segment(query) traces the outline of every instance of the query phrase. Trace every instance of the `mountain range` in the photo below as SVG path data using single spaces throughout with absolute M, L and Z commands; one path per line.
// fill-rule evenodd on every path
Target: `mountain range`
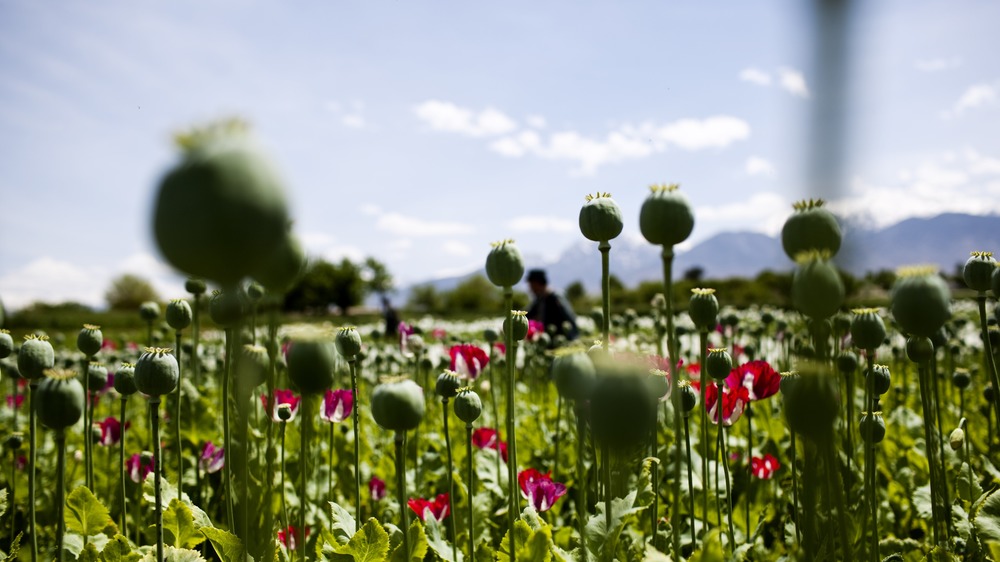
M 950 273 L 963 264 L 973 250 L 1000 251 L 1000 216 L 947 213 L 928 218 L 912 218 L 884 228 L 872 228 L 842 220 L 844 235 L 842 246 L 836 260 L 841 267 L 857 276 L 870 272 L 915 264 L 933 264 Z M 753 277 L 764 271 L 789 271 L 794 264 L 784 253 L 779 236 L 746 231 L 717 233 L 684 251 L 677 251 L 673 266 L 675 279 L 694 266 L 702 269 L 704 278 Z M 598 292 L 600 284 L 600 255 L 595 242 L 582 241 L 567 248 L 554 261 L 525 255 L 526 268 L 545 268 L 552 286 L 561 289 L 576 281 L 582 282 L 588 292 Z M 663 273 L 659 247 L 635 240 L 620 239 L 611 241 L 610 261 L 612 273 L 630 288 L 643 281 L 662 279 Z M 485 273 L 480 269 L 460 276 L 431 280 L 417 285 L 430 284 L 440 291 L 449 290 L 472 275 Z M 404 299 L 409 292 L 407 288 L 402 291 Z

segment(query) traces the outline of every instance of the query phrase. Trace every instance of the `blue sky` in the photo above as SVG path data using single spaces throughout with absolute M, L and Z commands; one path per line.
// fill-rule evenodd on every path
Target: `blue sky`
M 650 183 L 679 182 L 697 212 L 693 243 L 722 230 L 778 231 L 793 201 L 811 195 L 805 173 L 807 123 L 817 92 L 808 15 L 800 2 L 447 2 L 19 2 L 0 0 L 0 190 L 6 211 L 0 226 L 0 299 L 15 309 L 34 300 L 75 300 L 99 306 L 110 278 L 125 271 L 152 278 L 165 297 L 180 296 L 180 279 L 161 262 L 150 235 L 151 201 L 158 179 L 176 158 L 171 132 L 209 119 L 239 115 L 250 121 L 286 176 L 298 232 L 313 255 L 334 259 L 372 255 L 385 262 L 401 284 L 467 271 L 482 264 L 491 241 L 513 236 L 524 253 L 542 260 L 581 240 L 576 219 L 587 192 L 610 191 L 625 213 L 627 237 L 637 237 L 637 213 Z M 1000 4 L 982 1 L 889 0 L 860 4 L 851 33 L 847 158 L 835 210 L 881 225 L 944 211 L 1000 213 L 1000 39 L 995 32 Z

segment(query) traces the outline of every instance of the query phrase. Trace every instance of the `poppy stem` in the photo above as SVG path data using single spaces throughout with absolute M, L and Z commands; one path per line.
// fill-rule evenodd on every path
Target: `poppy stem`
M 155 504 L 155 518 L 157 549 L 157 562 L 164 562 L 163 530 L 161 486 L 162 458 L 162 452 L 160 444 L 159 421 L 158 407 L 160 403 L 160 397 L 152 396 L 149 400 L 148 405 L 152 426 L 152 435 L 154 458 L 153 468 L 154 476 Z
M 360 427 L 358 391 L 357 380 L 357 360 L 355 355 L 348 360 L 349 364 L 351 376 L 352 398 L 352 413 L 354 449 L 355 502 L 356 527 L 360 529 L 362 525 L 361 484 L 360 467 L 360 436 L 359 427 Z
M 92 426 L 90 413 L 92 409 L 90 387 L 89 367 L 91 356 L 86 355 L 81 362 L 81 374 L 83 378 L 84 390 L 83 416 L 84 436 L 84 462 L 85 484 L 89 489 L 93 490 L 92 474 L 92 441 L 90 431 Z
M 676 339 L 673 320 L 673 297 L 672 268 L 674 256 L 673 245 L 663 245 L 662 256 L 665 290 L 668 352 L 670 364 L 670 370 L 671 402 L 673 410 L 673 431 L 675 439 L 679 437 L 681 430 L 681 408 L 677 365 L 678 359 Z M 673 475 L 673 500 L 671 520 L 674 556 L 680 557 L 680 541 L 681 473 L 682 453 L 680 447 L 676 447 Z
M 732 511 L 731 488 L 727 448 L 722 401 L 722 391 L 720 387 L 718 394 L 717 412 L 718 420 L 718 439 L 722 462 L 726 489 L 725 498 L 727 508 L 726 515 L 728 526 L 728 531 L 729 545 L 730 549 L 735 550 L 735 534 L 732 517 Z
M 65 448 L 66 437 L 64 429 L 58 429 L 55 434 L 55 441 L 57 452 L 57 460 L 56 507 L 57 528 L 56 533 L 56 540 L 57 558 L 58 562 L 63 562 L 64 558 L 64 551 L 63 544 L 65 532 L 64 510 L 65 502 Z
M 448 477 L 448 484 L 449 502 L 455 502 L 454 487 L 454 472 L 452 452 L 450 434 L 448 420 L 448 397 L 442 397 L 443 428 L 445 436 L 447 455 Z M 457 548 L 457 543 L 458 537 L 456 523 L 456 518 L 453 514 L 449 519 L 450 527 L 452 538 L 452 554 L 454 559 L 458 561 Z
M 576 403 L 575 412 L 577 423 L 577 448 L 576 471 L 576 485 L 578 493 L 577 508 L 577 520 L 580 537 L 580 551 L 582 555 L 582 562 L 588 562 L 589 554 L 586 542 L 585 528 L 588 514 L 587 495 L 587 485 L 584 458 L 586 438 L 586 420 L 580 403 Z
M 227 521 L 232 529 L 236 529 L 236 522 L 234 514 L 233 487 L 231 482 L 232 464 L 232 440 L 230 424 L 230 383 L 232 372 L 233 353 L 235 349 L 233 328 L 225 328 L 225 349 L 224 366 L 222 374 L 222 389 L 224 446 L 224 464 L 226 468 L 222 475 L 226 505 Z
M 299 452 L 300 462 L 299 516 L 301 540 L 298 544 L 299 556 L 303 562 L 307 561 L 306 552 L 307 512 L 308 500 L 307 485 L 309 472 L 308 461 L 309 441 L 312 422 L 312 396 L 305 393 L 302 397 L 301 406 L 300 448 Z
M 553 467 L 553 478 L 557 480 L 559 475 L 558 470 L 559 465 L 560 439 L 561 435 L 560 430 L 560 424 L 562 417 L 563 399 L 562 394 L 557 393 L 557 405 L 555 425 L 555 447 Z
M 986 317 L 986 292 L 979 292 L 977 299 L 982 335 L 984 343 L 984 350 L 985 360 L 989 368 L 990 379 L 994 390 L 994 401 L 992 407 L 996 416 L 997 427 L 1000 428 L 1000 378 L 993 353 L 992 344 L 989 335 L 987 318 Z M 991 450 L 992 438 L 987 448 L 987 452 Z
M 280 431 L 281 453 L 280 463 L 281 481 L 281 506 L 283 522 L 283 529 L 287 535 L 289 531 L 289 521 L 287 509 L 286 498 L 285 453 L 285 437 L 287 422 L 281 421 Z
M 472 439 L 473 429 L 472 423 L 466 423 L 467 445 L 467 492 L 468 514 L 469 543 L 468 552 L 468 561 L 474 561 L 475 547 L 474 507 L 473 460 L 474 451 Z
M 691 523 L 691 535 L 692 545 L 696 545 L 695 518 L 695 507 L 693 481 L 691 461 L 691 450 L 689 422 L 689 418 L 685 416 L 684 425 L 686 459 L 688 482 L 689 504 Z
M 510 555 L 513 560 L 517 551 L 516 544 L 515 523 L 519 514 L 517 484 L 517 458 L 515 426 L 515 343 L 513 335 L 513 329 L 505 331 L 507 384 L 507 414 L 508 462 L 508 484 L 509 504 L 508 511 Z M 507 318 L 507 326 L 513 327 L 513 291 L 511 287 L 504 287 L 503 292 L 504 302 Z
M 708 523 L 709 501 L 709 474 L 708 469 L 709 447 L 709 434 L 707 408 L 701 407 L 701 429 L 702 463 L 703 510 L 702 515 L 706 528 Z M 708 382 L 708 377 L 705 365 L 707 353 L 708 337 L 708 330 L 700 330 L 699 335 L 700 357 L 700 383 L 701 405 L 706 404 L 706 397 Z
M 127 499 L 125 479 L 125 456 L 126 434 L 126 420 L 127 396 L 123 394 L 120 401 L 120 417 L 121 435 L 119 451 L 119 461 L 121 504 L 120 522 L 122 535 L 128 536 L 127 519 Z
M 746 543 L 751 544 L 753 529 L 751 518 L 752 518 L 751 507 L 751 491 L 754 482 L 752 472 L 753 446 L 754 442 L 753 438 L 752 411 L 752 402 L 747 402 L 745 412 L 748 424 L 748 448 L 746 457 L 747 467 L 747 484 L 745 498 L 745 511 L 747 528 L 746 539 Z
M 406 486 L 405 469 L 405 432 L 396 431 L 394 439 L 396 456 L 397 501 L 399 505 L 402 528 L 404 557 L 405 561 L 410 559 L 409 531 L 405 484 Z
M 182 494 L 183 476 L 183 451 L 181 433 L 181 409 L 183 369 L 181 343 L 181 330 L 175 331 L 175 352 L 178 365 L 178 381 L 176 391 L 175 420 L 176 463 L 177 477 L 177 487 L 178 495 Z
M 796 435 L 794 431 L 790 431 L 790 451 L 792 478 L 793 514 L 793 522 L 795 530 L 796 541 L 801 543 L 801 531 L 799 525 L 798 479 L 798 473 L 796 459 Z
M 36 444 L 37 434 L 37 415 L 36 400 L 38 384 L 38 380 L 31 380 L 29 384 L 29 477 L 28 485 L 29 515 L 29 531 L 31 538 L 32 560 L 38 560 L 38 532 L 36 526 L 36 505 L 35 500 L 37 448 Z

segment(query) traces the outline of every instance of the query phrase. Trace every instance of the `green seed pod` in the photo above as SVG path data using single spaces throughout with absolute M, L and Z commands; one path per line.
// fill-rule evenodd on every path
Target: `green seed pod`
M 898 277 L 891 291 L 891 308 L 893 316 L 903 332 L 909 335 L 931 337 L 950 317 L 950 291 L 945 281 L 938 275 L 933 267 L 922 267 L 918 266 L 899 269 Z
M 259 302 L 265 296 L 265 289 L 259 282 L 251 280 L 246 287 L 246 294 L 248 299 L 255 304 Z
M 964 430 L 960 427 L 952 431 L 949 437 L 949 442 L 950 448 L 954 451 L 958 451 L 964 448 L 966 438 Z
M 795 271 L 792 282 L 792 301 L 796 308 L 807 316 L 815 320 L 828 318 L 837 312 L 844 300 L 845 294 L 844 286 L 839 274 L 834 266 L 826 259 L 825 255 L 814 252 L 801 254 L 797 260 L 799 266 Z
M 875 412 L 871 414 L 865 411 L 859 424 L 859 430 L 862 438 L 866 443 L 873 444 L 880 443 L 884 439 L 886 432 L 886 426 L 881 412 Z
M 603 324 L 603 319 L 604 317 L 602 308 L 594 308 L 590 310 L 589 316 L 597 328 L 600 329 Z
M 334 376 L 338 366 L 336 347 L 330 334 L 324 330 L 316 329 L 306 329 L 297 334 L 293 334 L 286 356 L 289 378 L 302 394 L 319 394 L 332 387 L 334 382 Z
M 799 374 L 794 371 L 789 371 L 780 373 L 779 389 L 782 394 L 785 394 L 793 390 L 794 386 L 800 378 Z
M 671 389 L 669 376 L 665 371 L 657 369 L 651 369 L 646 379 L 651 397 L 656 401 L 665 400 L 669 398 Z
M 135 381 L 135 365 L 130 363 L 122 363 L 118 370 L 116 371 L 114 381 L 114 387 L 117 392 L 123 396 L 129 396 L 136 393 L 137 389 Z
M 706 357 L 705 366 L 707 374 L 714 379 L 718 381 L 724 380 L 730 375 L 732 368 L 732 358 L 725 348 L 720 349 L 710 348 Z
M 793 204 L 794 212 L 786 221 L 783 227 L 781 236 L 783 249 L 792 260 L 796 260 L 799 254 L 810 251 L 825 251 L 831 256 L 835 256 L 841 246 L 842 234 L 841 229 L 835 216 L 824 208 L 825 201 L 809 199 Z
M 959 368 L 952 374 L 952 383 L 957 389 L 963 390 L 969 387 L 971 383 L 971 377 L 969 372 L 967 369 Z
M 487 256 L 485 269 L 490 282 L 499 287 L 512 287 L 520 282 L 524 272 L 524 264 L 520 253 L 512 240 L 508 239 L 492 244 L 492 248 Z
M 586 352 L 579 348 L 557 351 L 551 367 L 552 377 L 560 395 L 569 400 L 578 401 L 588 400 L 591 395 L 596 377 L 596 371 L 592 359 Z
M 495 329 L 489 328 L 485 328 L 483 331 L 483 337 L 485 341 L 489 344 L 491 348 L 494 343 L 498 341 L 499 337 L 499 333 Z
M 587 195 L 586 202 L 579 213 L 579 225 L 582 234 L 590 240 L 598 242 L 606 242 L 617 237 L 623 229 L 623 220 L 621 211 L 617 204 L 611 197 L 610 193 L 599 193 L 595 196 Z
M 290 404 L 286 403 L 278 404 L 277 413 L 278 419 L 283 422 L 286 422 L 290 420 L 292 416 L 292 409 Z
M 991 276 L 991 288 L 993 295 L 995 299 L 1000 299 L 1000 267 L 995 267 L 993 272 Z M 1000 306 L 994 308 L 994 314 L 1000 321 Z
M 165 317 L 168 325 L 178 332 L 186 328 L 191 324 L 193 317 L 193 312 L 188 302 L 182 299 L 173 299 L 167 304 Z
M 909 360 L 915 363 L 925 363 L 930 361 L 934 358 L 935 350 L 934 346 L 930 338 L 918 336 L 910 336 L 906 342 L 906 353 Z
M 855 372 L 858 367 L 858 359 L 856 355 L 848 351 L 845 351 L 837 356 L 837 368 L 839 372 L 846 375 Z
M 694 216 L 690 205 L 685 196 L 679 192 L 677 183 L 668 185 L 654 185 L 650 187 L 650 193 L 641 205 L 639 220 L 640 230 L 644 238 L 651 244 L 665 246 L 673 246 L 679 244 L 688 238 L 693 230 L 694 222 Z
M 154 322 L 159 318 L 161 313 L 159 304 L 153 301 L 148 301 L 141 304 L 138 311 L 141 319 L 146 322 Z
M 276 245 L 270 254 L 264 258 L 260 266 L 252 275 L 267 291 L 275 295 L 283 295 L 290 291 L 299 279 L 305 274 L 307 263 L 306 254 L 298 238 L 290 232 L 283 236 L 280 244 Z
M 4 359 L 8 357 L 13 353 L 14 347 L 13 339 L 8 330 L 0 329 L 0 359 Z
M 866 381 L 872 385 L 872 390 L 878 397 L 888 392 L 891 387 L 891 375 L 888 366 L 875 364 L 870 374 L 866 368 L 865 373 Z
M 423 390 L 415 383 L 408 379 L 392 379 L 377 385 L 373 393 L 371 401 L 371 413 L 377 424 L 385 429 L 400 432 L 416 429 L 419 425 L 425 413 L 425 404 Z
M 406 342 L 407 348 L 412 352 L 417 354 L 421 352 L 426 348 L 426 344 L 423 338 L 420 334 L 413 334 L 407 337 Z
M 257 345 L 245 344 L 236 359 L 236 372 L 234 391 L 239 399 L 243 401 L 251 397 L 255 389 L 265 382 L 269 370 L 270 358 L 265 347 Z
M 694 288 L 689 303 L 688 313 L 696 328 L 701 332 L 707 332 L 713 330 L 717 324 L 717 318 L 719 310 L 719 305 L 717 299 L 714 294 L 716 290 L 709 288 Z
M 45 371 L 44 377 L 38 385 L 36 394 L 37 402 L 37 415 L 40 422 L 47 427 L 54 430 L 63 430 L 77 423 L 82 418 L 84 407 L 84 391 L 74 371 L 59 369 L 50 369 Z
M 458 390 L 462 387 L 462 382 L 459 374 L 453 371 L 446 370 L 437 377 L 435 388 L 435 392 L 439 397 L 447 399 L 454 398 L 457 394 Z
M 236 326 L 244 316 L 244 300 L 240 291 L 236 290 L 227 290 L 225 291 L 214 291 L 210 302 L 209 311 L 212 321 L 221 327 L 226 328 L 232 328 Z
M 231 285 L 256 272 L 264 260 L 285 237 L 289 216 L 283 182 L 270 160 L 248 134 L 246 124 L 231 121 L 210 126 L 179 137 L 178 142 L 183 151 L 181 160 L 161 180 L 154 204 L 153 231 L 159 248 L 168 262 L 178 269 L 189 274 L 213 280 L 223 285 Z
M 991 288 L 991 282 L 993 273 L 996 269 L 997 263 L 993 256 L 992 252 L 984 252 L 974 251 L 966 262 L 963 269 L 963 277 L 966 284 L 969 288 L 983 294 Z
M 36 336 L 32 334 L 24 336 L 25 340 L 18 353 L 17 367 L 22 377 L 31 380 L 40 380 L 44 375 L 44 371 L 54 367 L 54 351 L 46 336 Z
M 152 397 L 157 397 L 169 394 L 176 389 L 179 379 L 179 367 L 176 359 L 171 353 L 172 349 L 158 348 L 147 348 L 137 361 L 134 372 L 136 388 L 141 392 Z
M 625 452 L 638 447 L 645 442 L 652 427 L 657 404 L 649 392 L 648 373 L 637 365 L 610 361 L 601 361 L 595 364 L 597 375 L 594 389 L 590 401 L 590 418 L 593 438 L 600 445 L 607 446 L 614 450 Z
M 783 393 L 783 401 L 785 416 L 790 428 L 794 431 L 815 442 L 832 441 L 834 425 L 840 409 L 840 405 L 837 390 L 838 385 L 837 380 L 823 363 L 804 362 L 799 365 L 799 377 L 794 384 L 788 387 L 788 391 Z
M 514 341 L 523 341 L 527 336 L 529 325 L 526 315 L 526 311 L 512 311 L 513 328 L 511 332 Z M 508 333 L 510 326 L 508 322 L 509 318 L 505 318 L 502 327 L 504 333 Z
M 207 289 L 207 285 L 203 279 L 191 277 L 186 280 L 185 285 L 185 290 L 189 293 L 195 296 L 199 296 L 205 293 Z
M 88 357 L 92 357 L 100 351 L 103 344 L 103 335 L 99 326 L 90 324 L 84 324 L 77 337 L 77 348 Z
M 679 391 L 681 394 L 681 410 L 685 417 L 689 416 L 697 404 L 698 400 L 698 394 L 688 381 L 680 381 L 678 384 Z
M 361 337 L 357 329 L 353 326 L 341 327 L 336 336 L 335 342 L 338 352 L 343 356 L 349 359 L 356 357 L 361 351 L 362 342 Z
M 881 346 L 886 336 L 886 328 L 877 308 L 861 308 L 859 309 L 854 309 L 850 328 L 851 338 L 854 346 L 860 349 L 873 350 Z
M 470 388 L 466 388 L 460 389 L 454 401 L 454 412 L 458 418 L 467 424 L 475 422 L 480 416 L 482 412 L 482 403 L 480 398 L 477 393 Z
M 88 366 L 88 370 L 86 374 L 88 378 L 89 390 L 92 394 L 102 390 L 107 383 L 108 369 L 99 363 L 91 362 Z
M 18 451 L 22 447 L 24 440 L 24 434 L 21 432 L 13 432 L 6 438 L 5 442 L 5 446 L 8 450 L 13 451 Z

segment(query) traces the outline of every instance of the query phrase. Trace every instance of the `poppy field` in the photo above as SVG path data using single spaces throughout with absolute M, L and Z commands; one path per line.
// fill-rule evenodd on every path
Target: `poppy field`
M 88 323 L 74 333 L 0 332 L 1 424 L 5 438 L 0 476 L 0 558 L 12 560 L 157 561 L 457 561 L 1000 560 L 1000 401 L 996 359 L 1000 271 L 991 253 L 970 247 L 959 287 L 926 265 L 901 269 L 886 303 L 852 310 L 834 261 L 843 236 L 836 217 L 817 199 L 796 204 L 782 230 L 782 245 L 795 267 L 789 309 L 727 307 L 725 294 L 704 286 L 679 299 L 673 289 L 673 249 L 689 237 L 697 219 L 678 185 L 653 185 L 641 209 L 623 211 L 607 192 L 581 198 L 580 232 L 601 250 L 602 307 L 576 320 L 582 337 L 572 342 L 512 307 L 513 289 L 523 281 L 524 263 L 516 241 L 503 239 L 483 252 L 486 274 L 506 304 L 493 315 L 469 322 L 427 316 L 402 322 L 392 335 L 380 324 L 353 325 L 336 316 L 309 323 L 286 322 L 279 312 L 281 300 L 308 263 L 291 225 L 281 179 L 242 123 L 226 122 L 181 134 L 179 159 L 154 189 L 153 236 L 165 260 L 189 277 L 185 295 L 137 310 L 148 330 L 115 334 Z M 663 287 L 647 314 L 611 309 L 608 282 L 614 267 L 614 240 L 636 216 L 643 238 L 662 249 Z

